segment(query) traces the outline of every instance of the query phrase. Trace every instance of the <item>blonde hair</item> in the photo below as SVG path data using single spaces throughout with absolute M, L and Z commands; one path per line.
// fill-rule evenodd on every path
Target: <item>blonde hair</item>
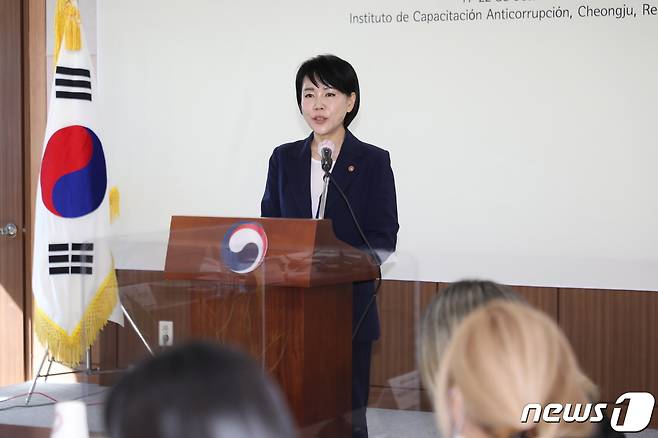
M 418 360 L 418 366 L 423 384 L 428 390 L 432 390 L 435 385 L 435 379 L 443 353 L 458 324 L 472 311 L 481 307 L 492 300 L 498 299 L 523 302 L 522 298 L 507 287 L 490 281 L 472 280 L 464 280 L 452 284 L 443 291 L 430 303 L 421 323 L 417 344 Z
M 451 436 L 448 393 L 454 388 L 458 388 L 463 398 L 464 416 L 495 437 L 508 437 L 533 430 L 529 435 L 539 437 L 589 436 L 592 423 L 547 423 L 543 421 L 522 423 L 521 418 L 524 407 L 531 403 L 539 403 L 542 407 L 550 403 L 590 403 L 597 392 L 595 387 L 580 369 L 570 345 L 556 324 L 546 315 L 528 306 L 511 302 L 493 301 L 482 308 L 471 313 L 458 327 L 451 342 L 446 350 L 436 380 L 435 405 L 440 407 L 437 412 L 440 427 L 445 436 Z

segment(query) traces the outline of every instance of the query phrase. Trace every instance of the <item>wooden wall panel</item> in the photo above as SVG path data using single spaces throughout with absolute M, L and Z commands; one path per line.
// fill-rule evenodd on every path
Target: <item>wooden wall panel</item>
M 23 153 L 22 50 L 22 8 L 20 0 L 7 0 L 0 3 L 0 228 L 11 222 L 16 225 L 18 230 L 16 237 L 0 236 L 0 386 L 22 382 L 25 376 L 24 331 L 24 286 L 25 282 L 24 235 L 22 231 L 24 224 L 23 173 Z
M 417 330 L 423 313 L 437 292 L 436 283 L 395 281 L 384 281 L 379 293 L 378 302 L 381 327 L 381 338 L 374 343 L 371 370 L 371 385 L 378 386 L 389 386 L 390 380 L 407 374 L 416 370 L 416 353 L 415 342 Z
M 599 386 L 601 393 L 599 398 L 603 401 L 614 402 L 621 394 L 631 391 L 647 391 L 658 397 L 658 292 L 648 292 L 572 289 L 559 289 L 559 323 L 574 349 L 581 365 L 587 375 Z M 655 409 L 651 426 L 658 427 L 658 416 Z
M 395 409 L 431 409 L 429 404 L 421 388 L 416 363 L 416 337 L 421 319 L 425 310 L 437 292 L 437 283 L 396 281 L 383 281 L 378 300 L 381 328 L 381 338 L 374 343 L 371 367 L 371 394 L 369 402 L 370 406 Z
M 416 359 L 416 341 L 417 331 L 420 321 L 432 299 L 439 293 L 449 286 L 449 283 L 429 283 L 394 281 L 384 281 L 378 302 L 382 332 L 381 339 L 374 344 L 371 372 L 371 389 L 370 406 L 393 409 L 413 409 L 430 410 L 431 406 L 423 388 L 419 387 L 417 377 L 413 374 L 417 370 Z M 558 288 L 545 288 L 513 286 L 513 290 L 521 295 L 533 306 L 545 312 L 557 321 L 558 311 Z
M 558 321 L 558 289 L 556 288 L 537 287 L 515 286 L 510 286 L 513 290 L 522 296 L 534 307 L 545 312 L 556 321 Z
M 382 331 L 381 339 L 374 344 L 371 374 L 371 384 L 375 386 L 390 386 L 389 380 L 411 372 L 416 369 L 416 356 L 415 345 L 418 326 L 429 304 L 436 294 L 448 287 L 450 283 L 431 283 L 396 281 L 384 281 L 378 301 Z M 532 305 L 550 315 L 553 319 L 557 320 L 558 306 L 557 288 L 515 287 L 513 289 L 527 300 Z

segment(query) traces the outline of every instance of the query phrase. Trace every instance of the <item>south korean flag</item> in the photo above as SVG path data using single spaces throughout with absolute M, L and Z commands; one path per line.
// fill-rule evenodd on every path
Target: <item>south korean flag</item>
M 62 42 L 56 66 L 44 143 L 36 201 L 33 276 L 32 284 L 35 301 L 35 330 L 40 340 L 57 360 L 69 364 L 79 363 L 87 347 L 91 346 L 108 319 L 123 324 L 112 255 L 109 247 L 110 227 L 110 213 L 108 191 L 107 149 L 102 140 L 102 126 L 97 118 L 96 82 L 89 55 L 80 26 L 80 50 L 67 49 L 67 40 Z

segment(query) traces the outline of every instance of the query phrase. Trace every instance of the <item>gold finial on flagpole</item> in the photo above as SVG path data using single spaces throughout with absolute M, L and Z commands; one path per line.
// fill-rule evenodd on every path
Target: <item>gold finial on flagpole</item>
M 62 42 L 66 41 L 66 50 L 76 51 L 81 49 L 80 14 L 76 1 L 68 0 L 57 0 L 55 11 L 54 27 L 55 29 L 55 44 L 54 61 L 56 65 Z

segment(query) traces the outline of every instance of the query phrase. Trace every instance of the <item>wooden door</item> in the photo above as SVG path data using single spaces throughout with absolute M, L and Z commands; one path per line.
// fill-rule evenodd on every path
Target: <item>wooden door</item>
M 21 382 L 25 377 L 25 336 L 24 329 L 25 297 L 24 218 L 23 108 L 22 101 L 22 6 L 20 0 L 0 0 L 0 230 L 8 224 L 15 224 L 17 229 L 16 236 L 0 235 L 0 386 Z

